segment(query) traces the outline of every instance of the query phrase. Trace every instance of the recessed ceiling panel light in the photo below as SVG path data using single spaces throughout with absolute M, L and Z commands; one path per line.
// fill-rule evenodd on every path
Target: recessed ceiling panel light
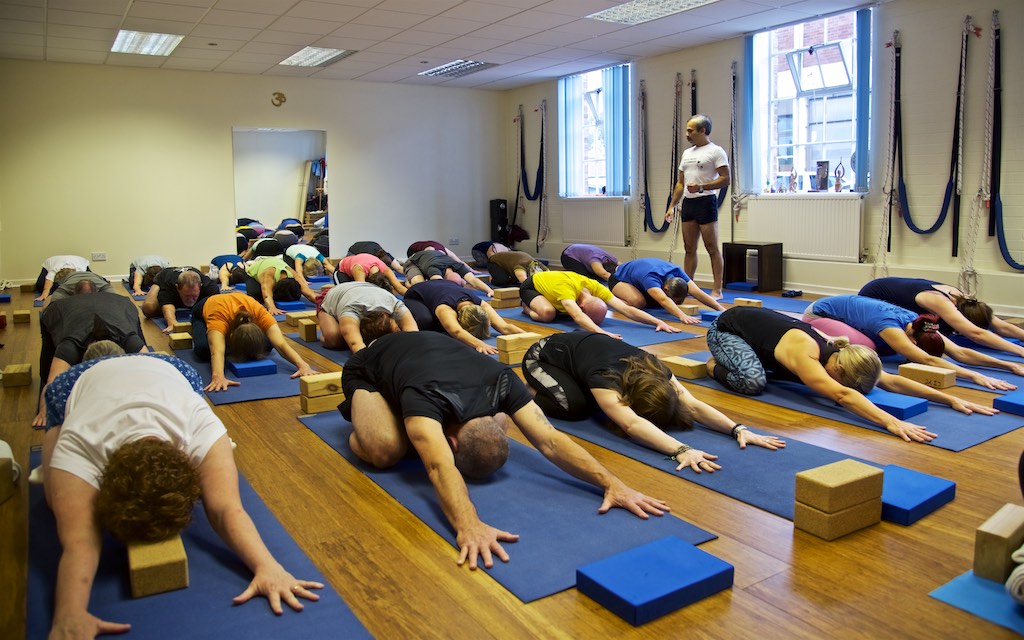
M 496 66 L 498 64 L 463 60 L 459 59 L 419 73 L 417 75 L 425 76 L 455 78 L 461 77 L 488 68 Z
M 719 0 L 632 0 L 634 1 L 623 4 L 586 16 L 587 18 L 628 25 L 635 25 L 640 24 L 685 11 L 716 2 Z
M 145 55 L 162 56 L 169 56 L 185 36 L 179 35 L 120 30 L 117 35 L 110 52 Z
M 357 52 L 352 50 L 311 47 L 306 47 L 278 64 L 282 65 L 306 67 L 325 67 L 343 58 L 345 58 Z

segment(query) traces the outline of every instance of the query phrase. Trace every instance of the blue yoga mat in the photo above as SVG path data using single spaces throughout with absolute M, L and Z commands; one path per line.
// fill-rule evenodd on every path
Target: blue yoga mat
M 338 364 L 343 366 L 353 354 L 347 348 L 340 350 L 326 348 L 319 339 L 313 342 L 308 342 L 304 341 L 300 338 L 298 333 L 285 333 L 284 335 L 295 343 L 313 351 Z
M 191 309 L 185 308 L 175 308 L 175 314 L 176 320 L 180 322 L 191 321 L 192 316 Z M 167 323 L 161 314 L 160 316 L 148 318 L 162 330 L 167 328 Z
M 207 393 L 208 398 L 213 405 L 220 405 L 257 400 L 298 396 L 300 392 L 299 378 L 289 378 L 296 370 L 295 366 L 286 360 L 274 350 L 268 357 L 276 362 L 278 369 L 276 374 L 248 377 L 239 380 L 241 386 L 231 387 L 224 391 Z M 201 361 L 196 357 L 192 349 L 175 350 L 174 355 L 196 368 L 205 383 L 209 383 L 212 377 L 211 363 Z M 231 380 L 235 378 L 226 372 L 226 377 Z
M 285 604 L 283 616 L 275 616 L 264 598 L 255 598 L 242 606 L 233 606 L 232 599 L 246 588 L 252 576 L 245 566 L 212 529 L 201 506 L 197 504 L 191 525 L 181 533 L 188 558 L 190 587 L 183 589 L 136 599 L 131 598 L 125 547 L 110 536 L 106 536 L 90 602 L 90 612 L 104 620 L 132 623 L 129 638 L 181 638 L 219 640 L 226 638 L 266 639 L 293 638 L 368 638 L 372 637 L 278 521 L 243 477 L 239 476 L 241 499 L 266 545 L 278 561 L 297 578 L 325 583 L 318 602 L 304 601 L 305 611 L 295 613 Z M 46 639 L 51 624 L 60 547 L 53 515 L 46 504 L 42 485 L 32 485 L 30 489 L 27 639 Z M 33 452 L 33 467 L 39 463 L 39 452 Z
M 723 304 L 734 304 L 736 297 L 761 300 L 764 308 L 795 313 L 802 313 L 810 305 L 812 301 L 804 298 L 783 298 L 775 296 L 759 294 L 754 292 L 723 290 L 723 299 L 718 301 Z M 703 289 L 709 293 L 711 292 L 707 289 Z
M 670 333 L 655 330 L 653 326 L 626 320 L 617 319 L 609 316 L 600 326 L 604 330 L 621 335 L 623 341 L 638 347 L 677 341 L 700 337 L 696 334 L 686 332 Z M 580 328 L 568 315 L 560 314 L 551 323 L 540 323 L 532 321 L 529 316 L 523 313 L 521 308 L 498 310 L 498 314 L 505 318 L 551 327 L 565 331 L 573 331 Z
M 717 456 L 722 469 L 711 473 L 696 474 L 690 468 L 676 473 L 676 465 L 662 455 L 617 434 L 602 423 L 603 416 L 599 415 L 585 420 L 573 422 L 551 419 L 552 424 L 562 431 L 717 492 L 790 520 L 794 519 L 795 475 L 800 472 L 847 459 L 851 459 L 883 469 L 883 465 L 785 437 L 787 447 L 774 451 L 751 445 L 741 450 L 731 436 L 699 427 L 689 431 L 670 431 L 680 440 L 695 448 Z M 910 481 L 901 481 L 902 474 L 886 473 L 886 489 L 914 496 L 916 491 Z M 759 433 L 771 433 L 758 428 Z
M 134 300 L 139 301 L 144 300 L 149 289 L 144 290 L 144 294 L 136 296 L 132 294 L 133 289 L 130 283 L 126 280 L 122 280 L 121 282 L 124 288 L 128 293 Z
M 971 570 L 929 593 L 931 597 L 971 613 L 981 618 L 1024 635 L 1024 606 L 1020 605 L 1007 593 L 1003 584 L 975 576 Z
M 746 449 L 740 449 L 733 438 L 728 435 L 698 427 L 690 431 L 669 431 L 673 436 L 691 446 L 717 456 L 722 469 L 714 472 L 697 474 L 689 469 L 679 472 L 674 471 L 677 465 L 661 454 L 617 434 L 600 422 L 600 416 L 573 422 L 548 418 L 559 430 L 710 489 L 790 520 L 794 518 L 795 477 L 798 472 L 850 458 L 869 464 L 874 464 L 848 455 L 787 438 L 785 448 L 775 451 L 748 445 Z M 769 433 L 759 428 L 758 433 Z
M 961 451 L 1024 426 L 1024 417 L 1003 413 L 992 416 L 966 415 L 945 406 L 929 403 L 926 413 L 912 417 L 910 422 L 927 428 L 939 436 L 927 444 L 953 451 Z M 777 381 L 770 381 L 764 393 L 758 396 L 748 396 L 765 403 L 789 408 L 852 425 L 887 433 L 884 429 L 849 412 L 830 400 L 812 393 L 802 384 Z M 710 377 L 687 381 L 688 382 L 738 395 L 724 387 Z M 704 361 L 710 356 L 710 352 L 687 354 L 688 358 Z
M 493 568 L 485 571 L 523 602 L 528 602 L 574 587 L 576 568 L 671 534 L 695 545 L 714 539 L 715 535 L 670 515 L 643 520 L 622 509 L 613 509 L 601 516 L 596 512 L 602 500 L 600 490 L 564 473 L 531 448 L 510 440 L 510 457 L 505 466 L 488 481 L 469 484 L 469 491 L 482 521 L 492 526 L 521 535 L 520 541 L 503 545 L 511 558 L 509 564 L 496 560 Z M 435 492 L 420 461 L 409 459 L 386 471 L 373 470 L 357 459 L 347 445 L 351 425 L 334 411 L 298 419 L 441 536 L 455 546 L 455 535 L 441 509 Z
M 43 306 L 44 302 L 44 300 L 37 300 L 33 299 L 33 307 L 34 307 L 38 308 Z
M 958 365 L 967 369 L 980 372 L 990 377 L 1003 380 L 1012 384 L 1017 385 L 1018 389 L 1024 389 L 1024 376 L 1019 376 L 1006 370 L 966 365 L 957 362 Z M 882 357 L 883 369 L 888 372 L 898 376 L 899 365 L 908 361 L 901 356 L 896 354 Z M 963 378 L 958 377 L 956 381 L 957 386 L 985 391 L 1002 395 L 1004 391 L 993 390 Z

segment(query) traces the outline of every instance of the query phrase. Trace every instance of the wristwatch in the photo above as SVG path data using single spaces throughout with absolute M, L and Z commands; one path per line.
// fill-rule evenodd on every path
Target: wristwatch
M 698 193 L 702 193 L 704 192 L 704 188 L 703 185 L 699 185 L 698 188 Z

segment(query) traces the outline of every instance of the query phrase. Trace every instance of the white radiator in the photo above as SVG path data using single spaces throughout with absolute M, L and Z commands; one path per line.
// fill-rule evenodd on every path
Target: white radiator
M 562 238 L 565 243 L 586 243 L 590 244 L 621 247 L 625 246 L 627 215 L 625 197 L 604 196 L 562 199 Z
M 752 197 L 747 200 L 748 228 L 748 241 L 783 242 L 784 257 L 859 263 L 861 246 L 863 196 L 857 193 L 837 193 L 833 194 L 809 193 L 801 194 L 767 195 Z

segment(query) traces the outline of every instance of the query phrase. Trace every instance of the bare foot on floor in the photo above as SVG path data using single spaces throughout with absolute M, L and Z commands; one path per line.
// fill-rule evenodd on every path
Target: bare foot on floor
M 714 290 L 710 293 L 710 297 L 716 301 L 721 300 L 725 297 L 724 296 L 721 290 Z

